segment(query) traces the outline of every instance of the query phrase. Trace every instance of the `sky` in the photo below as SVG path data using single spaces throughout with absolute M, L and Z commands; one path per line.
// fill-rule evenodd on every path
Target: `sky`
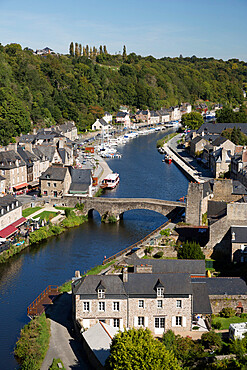
M 25 47 L 29 47 L 34 50 L 43 48 L 47 46 L 59 53 L 67 54 L 70 42 L 77 42 L 83 45 L 95 46 L 106 45 L 109 53 L 114 54 L 122 51 L 124 44 L 127 48 L 127 53 L 133 52 L 143 56 L 152 55 L 157 58 L 168 56 L 173 57 L 181 55 L 185 56 L 212 57 L 219 59 L 227 60 L 232 58 L 247 61 L 247 0 L 120 0 L 0 0 L 0 44 L 5 45 L 11 43 L 18 43 Z

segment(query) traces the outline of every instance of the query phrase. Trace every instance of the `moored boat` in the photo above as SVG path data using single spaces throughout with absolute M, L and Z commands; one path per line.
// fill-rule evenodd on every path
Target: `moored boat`
M 170 164 L 171 162 L 172 164 L 172 160 L 171 156 L 167 155 L 165 157 L 165 162 Z
M 111 173 L 103 179 L 101 184 L 100 187 L 100 188 L 105 189 L 112 189 L 116 187 L 119 182 L 119 174 L 117 173 Z

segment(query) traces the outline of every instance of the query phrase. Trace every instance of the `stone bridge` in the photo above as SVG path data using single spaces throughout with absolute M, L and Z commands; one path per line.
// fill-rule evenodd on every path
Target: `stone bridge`
M 102 220 L 107 221 L 109 217 L 114 216 L 118 220 L 122 218 L 124 212 L 137 209 L 142 209 L 154 211 L 159 213 L 167 217 L 168 219 L 173 217 L 177 212 L 183 209 L 185 210 L 186 204 L 182 202 L 171 201 L 155 199 L 143 198 L 87 198 L 83 201 L 84 205 L 84 213 L 90 216 L 93 210 L 97 210 L 100 215 Z

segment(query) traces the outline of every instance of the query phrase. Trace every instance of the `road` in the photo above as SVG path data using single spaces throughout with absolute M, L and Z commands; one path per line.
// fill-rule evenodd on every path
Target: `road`
M 86 355 L 84 355 L 81 342 L 75 337 L 74 332 L 72 318 L 72 299 L 71 294 L 64 293 L 55 300 L 53 305 L 47 309 L 46 313 L 50 320 L 51 324 L 51 335 L 49 348 L 45 358 L 41 367 L 41 370 L 48 370 L 51 365 L 54 358 L 62 360 L 64 365 L 67 370 L 71 369 L 82 370 L 92 370 L 87 360 Z

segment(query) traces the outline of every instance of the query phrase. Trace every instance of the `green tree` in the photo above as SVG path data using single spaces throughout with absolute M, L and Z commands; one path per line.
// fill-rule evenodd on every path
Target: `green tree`
M 123 59 L 125 59 L 127 58 L 127 54 L 126 47 L 124 44 L 123 49 L 123 55 L 122 53 Z
M 74 56 L 74 43 L 72 42 L 70 43 L 69 52 L 70 56 Z
M 196 130 L 204 123 L 203 118 L 201 114 L 197 112 L 190 112 L 192 113 L 187 113 L 182 116 L 182 121 L 181 119 L 182 124 L 184 127 L 186 126 L 193 130 Z
M 79 47 L 79 56 L 83 55 L 82 54 L 82 44 L 80 42 Z
M 108 54 L 107 49 L 105 44 L 103 47 L 103 52 L 106 56 Z
M 215 331 L 211 331 L 209 332 L 203 333 L 201 337 L 201 343 L 206 349 L 215 350 L 219 350 L 221 349 L 223 344 L 222 339 L 220 334 L 213 332 Z
M 125 330 L 116 334 L 112 341 L 109 358 L 108 358 L 105 366 L 108 370 L 112 369 L 117 370 L 160 370 L 164 369 L 171 370 L 180 369 L 174 354 L 166 349 L 164 345 L 152 337 L 151 332 L 147 329 L 133 329 Z
M 75 44 L 75 56 L 78 57 L 79 57 L 79 47 L 77 41 Z
M 205 259 L 205 257 L 203 253 L 199 244 L 193 241 L 193 242 L 186 241 L 181 247 L 180 246 L 177 253 L 178 259 Z

